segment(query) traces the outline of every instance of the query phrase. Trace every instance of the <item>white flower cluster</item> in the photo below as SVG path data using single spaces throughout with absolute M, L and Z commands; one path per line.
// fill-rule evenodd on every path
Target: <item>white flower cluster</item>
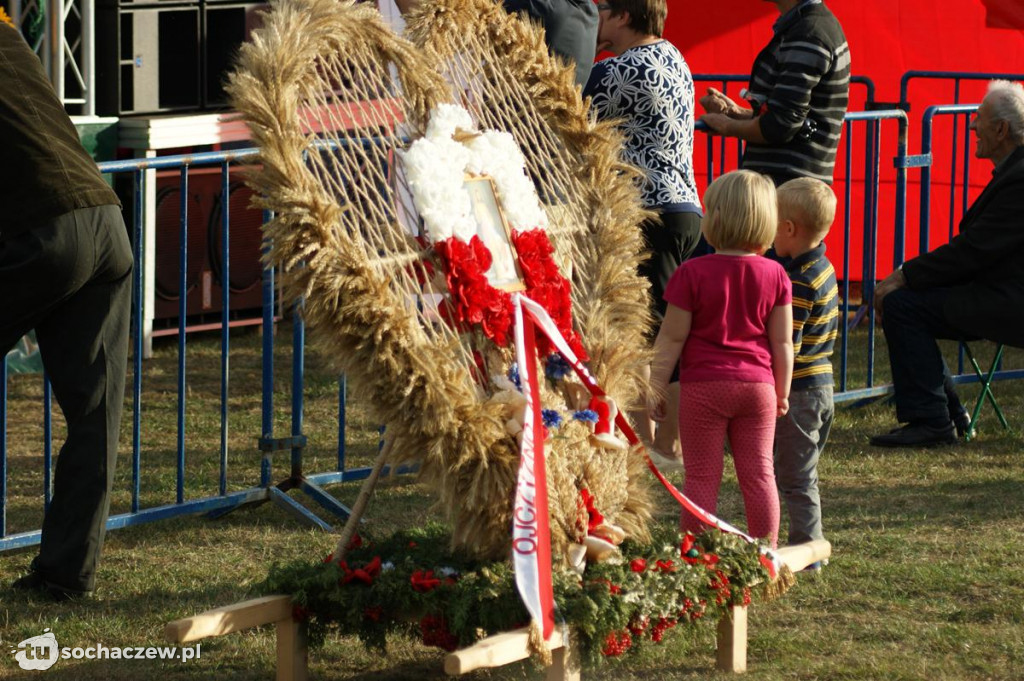
M 469 193 L 463 187 L 466 173 L 490 176 L 493 180 L 506 217 L 512 229 L 523 230 L 548 227 L 547 217 L 540 205 L 534 185 L 525 172 L 525 159 L 511 134 L 490 130 L 478 135 L 466 144 L 456 142 L 453 137 L 457 130 L 476 133 L 476 126 L 467 110 L 457 105 L 443 104 L 432 110 L 424 137 L 412 143 L 406 151 L 399 153 L 416 208 L 433 243 L 455 236 L 467 243 L 477 231 Z
M 525 169 L 526 161 L 515 139 L 508 133 L 488 130 L 468 143 L 472 155 L 466 171 L 480 175 L 490 175 L 493 179 L 507 219 L 512 229 L 519 231 L 547 227 L 547 216 L 540 205 L 534 184 L 527 175 Z

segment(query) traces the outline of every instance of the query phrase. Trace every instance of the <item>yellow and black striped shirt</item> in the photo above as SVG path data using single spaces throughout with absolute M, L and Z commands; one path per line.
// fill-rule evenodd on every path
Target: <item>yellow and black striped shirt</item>
M 790 277 L 793 287 L 793 338 L 795 357 L 791 389 L 796 390 L 833 383 L 831 356 L 838 333 L 839 320 L 838 289 L 834 270 L 832 265 L 825 255 L 825 245 L 823 244 L 793 259 L 778 259 Z

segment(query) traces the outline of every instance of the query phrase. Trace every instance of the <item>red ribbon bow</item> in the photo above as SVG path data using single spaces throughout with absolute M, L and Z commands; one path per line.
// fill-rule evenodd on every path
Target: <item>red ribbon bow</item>
M 435 576 L 432 570 L 422 571 L 418 570 L 412 574 L 410 580 L 415 591 L 422 593 L 428 592 L 440 585 L 441 580 Z
M 358 581 L 368 585 L 372 584 L 376 576 L 380 574 L 381 570 L 381 560 L 379 556 L 375 556 L 371 561 L 361 568 L 351 569 L 345 560 L 339 564 L 345 575 L 339 581 L 340 584 L 347 584 L 354 581 Z

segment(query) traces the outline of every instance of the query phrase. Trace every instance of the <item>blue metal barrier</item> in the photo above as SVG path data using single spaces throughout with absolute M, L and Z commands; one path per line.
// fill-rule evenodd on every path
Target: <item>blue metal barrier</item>
M 256 159 L 256 149 L 100 163 L 102 173 L 132 173 L 135 200 L 134 221 L 129 225 L 134 259 L 131 338 L 132 393 L 130 512 L 111 516 L 106 524 L 109 530 L 182 515 L 209 512 L 224 513 L 245 504 L 273 501 L 289 509 L 304 521 L 328 529 L 328 525 L 285 494 L 289 489 L 299 488 L 338 517 L 345 518 L 349 511 L 317 485 L 367 476 L 370 469 L 345 470 L 306 477 L 301 474 L 303 411 L 304 330 L 298 316 L 294 325 L 293 372 L 292 437 L 276 441 L 273 434 L 274 272 L 266 269 L 263 274 L 262 409 L 261 459 L 257 486 L 235 491 L 228 491 L 228 403 L 230 368 L 230 260 L 229 167 Z M 180 296 L 178 321 L 175 454 L 175 490 L 173 503 L 143 509 L 140 497 L 142 438 L 143 324 L 144 258 L 148 248 L 143 227 L 143 203 L 147 171 L 165 169 L 180 170 L 181 201 L 179 226 L 180 291 L 187 291 L 188 233 L 188 169 L 219 165 L 221 173 L 221 199 L 220 226 L 222 310 L 220 329 L 220 434 L 217 495 L 188 499 L 186 484 L 186 401 L 187 315 L 185 295 Z M 7 373 L 5 360 L 0 371 L 0 418 L 4 419 L 0 434 L 0 551 L 35 545 L 41 539 L 39 530 L 9 534 L 7 530 Z M 44 504 L 48 505 L 51 491 L 52 450 L 51 393 L 44 375 L 44 423 L 43 472 Z M 291 450 L 291 475 L 275 486 L 271 477 L 271 452 L 280 449 Z M 339 464 L 344 464 L 344 430 L 339 429 Z
M 987 73 L 969 72 L 941 71 L 913 70 L 903 74 L 900 81 L 900 106 L 905 110 L 909 110 L 908 94 L 911 81 L 916 80 L 941 80 L 952 81 L 954 89 L 953 104 L 960 104 L 960 93 L 962 81 L 987 81 L 996 79 L 1011 80 L 1024 80 L 1024 74 Z

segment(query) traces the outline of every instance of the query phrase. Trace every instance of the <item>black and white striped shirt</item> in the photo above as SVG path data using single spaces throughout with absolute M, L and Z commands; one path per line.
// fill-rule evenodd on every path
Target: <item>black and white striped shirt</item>
M 770 175 L 777 184 L 804 175 L 832 184 L 834 163 L 849 97 L 850 51 L 839 21 L 820 0 L 806 0 L 779 18 L 775 25 L 773 39 L 758 55 L 752 68 L 749 99 L 761 114 L 760 127 L 767 144 L 747 144 L 741 167 Z

